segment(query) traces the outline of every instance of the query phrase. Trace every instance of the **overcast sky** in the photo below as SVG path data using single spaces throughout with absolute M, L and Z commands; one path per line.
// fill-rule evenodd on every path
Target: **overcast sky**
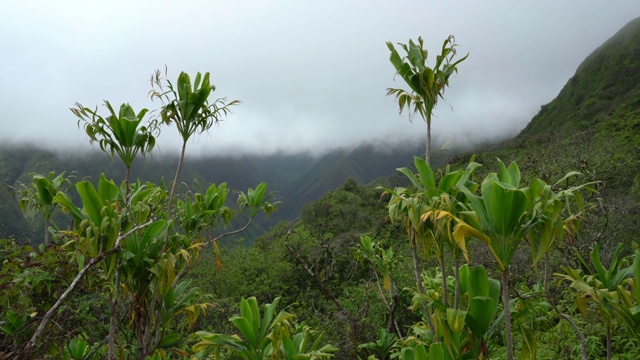
M 401 79 L 395 80 L 385 41 L 404 42 L 422 35 L 433 56 L 449 33 L 455 35 L 459 54 L 471 54 L 451 80 L 443 101 L 438 104 L 434 121 L 434 136 L 466 142 L 517 133 L 543 105 L 553 99 L 587 55 L 640 13 L 640 1 L 553 0 L 519 1 L 304 0 L 222 1 L 88 1 L 84 0 L 32 1 L 4 1 L 0 10 L 0 141 L 5 142 L 33 142 L 60 149 L 78 145 L 87 150 L 87 140 L 69 109 L 76 101 L 93 108 L 105 99 L 116 106 L 127 101 L 136 109 L 159 107 L 148 99 L 149 77 L 155 69 L 167 66 L 172 80 L 181 72 L 210 72 L 217 89 L 214 95 L 243 101 L 225 122 L 189 145 L 193 153 L 259 153 L 317 151 L 369 141 L 424 138 L 426 126 L 419 119 L 410 124 L 406 115 L 399 116 L 394 98 L 384 96 L 388 87 L 403 87 Z M 159 140 L 160 149 L 167 153 L 180 146 L 175 128 L 164 128 Z

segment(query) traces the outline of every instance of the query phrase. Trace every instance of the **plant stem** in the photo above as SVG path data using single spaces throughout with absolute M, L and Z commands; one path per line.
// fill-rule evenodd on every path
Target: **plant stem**
M 412 227 L 410 238 L 411 236 L 410 243 L 411 251 L 414 269 L 414 274 L 416 282 L 417 288 L 420 294 L 424 294 L 424 289 L 420 273 L 419 264 L 419 260 L 417 254 L 417 245 L 415 239 L 415 232 Z M 434 338 L 434 342 L 438 342 L 438 337 L 436 332 L 435 327 L 432 321 L 427 302 L 422 302 L 423 311 L 424 311 L 427 324 Z
M 427 125 L 427 139 L 425 159 L 427 165 L 431 166 L 430 159 L 430 150 L 431 140 L 431 122 L 430 115 L 429 115 L 426 121 Z
M 142 340 L 138 340 L 142 345 L 140 351 L 140 355 L 142 359 L 150 352 L 152 337 L 152 332 L 157 333 L 160 325 L 160 313 L 163 309 L 164 305 L 160 304 L 160 309 L 157 309 L 157 300 L 159 295 L 158 291 L 154 291 L 150 304 L 151 308 L 147 310 L 148 319 L 147 324 L 144 325 L 145 329 L 138 329 L 139 333 L 143 331 Z M 167 205 L 166 215 L 167 213 L 167 224 L 169 224 L 172 218 L 172 206 L 175 195 L 175 193 L 180 176 L 185 156 L 187 141 L 183 140 L 180 158 L 178 164 L 172 185 Z M 166 251 L 168 239 L 170 231 L 167 231 L 164 236 L 162 248 L 161 252 L 164 253 Z M 155 326 L 153 325 L 155 317 Z
M 44 237 L 44 247 L 46 248 L 48 244 L 49 233 L 48 229 L 49 225 L 49 220 L 47 219 L 45 219 L 44 232 L 45 232 Z
M 564 314 L 558 312 L 558 315 L 567 321 L 572 327 L 576 332 L 578 336 L 580 339 L 581 359 L 583 360 L 587 360 L 588 358 L 587 352 L 588 346 L 587 341 L 583 333 L 582 332 L 572 319 L 568 315 Z M 556 311 L 558 311 L 557 308 Z
M 612 351 L 611 332 L 611 327 L 608 323 L 607 325 L 607 336 L 606 340 L 607 354 L 607 360 L 611 360 Z
M 580 339 L 581 357 L 582 360 L 588 360 L 587 351 L 588 347 L 587 340 L 583 333 L 571 317 L 561 312 L 556 306 L 549 298 L 549 294 L 547 293 L 545 287 L 545 292 L 548 302 L 557 314 L 568 322 L 576 332 Z
M 116 360 L 116 345 L 115 340 L 117 325 L 117 307 L 119 291 L 120 281 L 120 274 L 119 270 L 121 263 L 121 259 L 118 259 L 118 265 L 116 268 L 116 277 L 115 281 L 112 301 L 110 305 L 110 328 L 108 336 L 109 348 L 109 352 L 108 356 L 109 360 Z
M 172 185 L 169 197 L 167 207 L 167 222 L 168 224 L 172 217 L 172 205 L 175 194 L 176 187 L 179 180 L 183 164 L 185 155 L 187 142 L 183 141 L 179 162 L 176 171 Z M 164 239 L 165 245 L 169 235 L 169 232 L 167 232 Z
M 509 360 L 513 360 L 513 342 L 511 326 L 510 302 L 509 289 L 509 271 L 507 267 L 502 274 L 502 296 L 504 308 L 505 334 L 507 346 L 506 359 Z
M 455 269 L 454 267 L 455 286 L 454 309 L 458 310 L 459 309 L 460 287 L 460 268 L 459 261 L 458 257 L 454 255 L 454 263 Z
M 449 309 L 448 292 L 447 277 L 445 260 L 444 251 L 444 247 L 442 247 L 440 253 L 440 268 L 442 276 L 443 299 L 444 306 Z
M 119 269 L 122 264 L 122 259 L 117 259 L 116 275 L 112 300 L 110 307 L 110 327 L 108 337 L 108 358 L 111 360 L 116 360 L 116 347 L 115 338 L 117 330 L 117 307 L 120 282 L 120 273 Z M 124 178 L 125 194 L 125 207 L 127 214 L 130 208 L 131 194 L 129 182 L 131 167 L 126 165 L 125 180 Z M 125 216 L 124 221 L 126 225 L 127 220 L 127 216 Z

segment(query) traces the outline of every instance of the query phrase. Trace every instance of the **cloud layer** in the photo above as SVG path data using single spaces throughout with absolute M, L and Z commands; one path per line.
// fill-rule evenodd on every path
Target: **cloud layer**
M 629 21 L 640 15 L 640 1 L 588 2 L 574 0 L 517 2 L 492 0 L 480 2 L 336 0 L 318 1 L 127 1 L 93 2 L 64 0 L 55 2 L 29 1 L 6 3 L 0 15 L 0 106 L 0 139 L 4 142 L 31 142 L 61 149 L 86 146 L 86 140 L 69 109 L 76 101 L 92 108 L 107 99 L 113 104 L 128 102 L 135 108 L 159 106 L 148 99 L 149 77 L 155 69 L 167 66 L 172 79 L 182 70 L 192 73 L 210 71 L 217 90 L 214 95 L 243 101 L 227 120 L 189 146 L 197 154 L 262 153 L 308 151 L 315 153 L 368 141 L 411 139 L 424 136 L 424 124 L 418 119 L 411 124 L 406 116 L 399 116 L 393 99 L 385 96 L 386 88 L 404 85 L 394 75 L 385 41 L 402 42 L 422 36 L 434 55 L 447 35 L 454 34 L 461 53 L 471 54 L 447 89 L 446 101 L 439 104 L 434 122 L 434 135 L 464 142 L 516 134 L 544 104 L 554 98 L 585 57 Z M 158 144 L 163 152 L 178 148 L 179 141 L 174 128 L 165 128 Z

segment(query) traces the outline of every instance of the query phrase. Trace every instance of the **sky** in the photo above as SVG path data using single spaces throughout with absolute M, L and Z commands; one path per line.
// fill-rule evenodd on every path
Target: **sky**
M 156 69 L 167 67 L 169 78 L 175 81 L 180 72 L 209 72 L 216 89 L 212 96 L 243 101 L 226 120 L 188 144 L 189 153 L 206 155 L 261 154 L 307 152 L 318 154 L 334 148 L 354 146 L 361 143 L 399 144 L 426 138 L 426 125 L 418 118 L 411 123 L 406 113 L 399 115 L 396 100 L 385 95 L 388 87 L 404 87 L 390 62 L 386 41 L 403 44 L 422 35 L 432 60 L 447 35 L 455 35 L 459 55 L 470 54 L 450 83 L 434 114 L 433 135 L 437 139 L 465 143 L 489 140 L 517 134 L 545 104 L 553 99 L 587 56 L 629 21 L 640 16 L 640 0 L 435 1 L 427 0 L 252 0 L 178 0 L 96 1 L 80 0 L 36 1 L 4 1 L 0 14 L 0 137 L 1 143 L 32 143 L 61 151 L 90 149 L 88 140 L 69 109 L 77 102 L 107 115 L 101 101 L 108 100 L 115 106 L 127 101 L 136 109 L 159 109 L 160 103 L 149 100 L 149 78 Z M 157 141 L 161 152 L 178 152 L 181 142 L 174 127 L 164 127 Z

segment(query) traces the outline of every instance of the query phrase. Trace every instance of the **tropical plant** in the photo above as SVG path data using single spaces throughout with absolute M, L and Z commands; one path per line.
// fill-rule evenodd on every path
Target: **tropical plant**
M 601 248 L 596 244 L 590 254 L 588 263 L 578 255 L 580 259 L 584 269 L 576 269 L 568 267 L 562 267 L 563 273 L 554 274 L 561 280 L 570 282 L 570 287 L 576 291 L 576 306 L 582 315 L 587 318 L 587 306 L 590 301 L 596 305 L 599 313 L 606 325 L 607 330 L 606 337 L 606 346 L 607 360 L 612 358 L 612 328 L 616 322 L 626 326 L 631 333 L 640 339 L 640 301 L 640 294 L 637 289 L 637 280 L 640 275 L 640 251 L 636 252 L 632 265 L 627 265 L 626 259 L 620 257 L 623 245 L 619 243 L 614 252 L 608 270 L 602 263 L 599 252 Z
M 454 62 L 457 45 L 454 38 L 451 34 L 443 43 L 440 55 L 436 56 L 436 61 L 433 68 L 427 66 L 428 53 L 424 46 L 422 37 L 418 37 L 417 45 L 413 40 L 409 40 L 409 44 L 398 44 L 407 54 L 402 58 L 391 42 L 386 43 L 391 53 L 390 60 L 397 73 L 410 88 L 410 91 L 398 88 L 387 88 L 387 95 L 394 95 L 399 105 L 399 110 L 401 114 L 406 106 L 410 114 L 410 121 L 417 112 L 427 124 L 427 142 L 425 158 L 426 162 L 430 165 L 431 123 L 434 109 L 439 98 L 444 99 L 444 93 L 451 76 L 458 71 L 457 66 L 468 57 L 468 54 L 462 58 Z
M 361 241 L 356 250 L 356 259 L 362 264 L 365 260 L 369 262 L 376 279 L 376 285 L 378 288 L 378 293 L 385 305 L 389 314 L 386 332 L 394 332 L 401 338 L 402 334 L 395 317 L 395 312 L 397 308 L 399 291 L 397 283 L 395 279 L 394 273 L 403 257 L 395 254 L 391 246 L 385 249 L 378 243 L 373 242 L 371 238 L 365 235 L 361 237 Z M 382 277 L 382 288 L 380 285 L 380 277 Z M 382 336 L 384 331 L 380 329 L 380 335 Z
M 130 178 L 131 168 L 138 154 L 145 155 L 155 148 L 156 136 L 159 132 L 157 121 L 153 120 L 142 126 L 142 120 L 149 110 L 143 109 L 137 114 L 129 104 L 121 104 L 118 114 L 107 100 L 103 103 L 110 113 L 106 118 L 98 114 L 96 109 L 92 110 L 77 103 L 75 108 L 71 108 L 72 113 L 78 117 L 78 126 L 84 121 L 83 127 L 91 143 L 98 142 L 100 149 L 108 155 L 112 161 L 116 153 L 126 168 L 123 186 L 125 194 L 123 204 L 126 209 L 130 204 Z M 115 358 L 116 311 L 120 281 L 119 272 L 116 272 L 116 277 L 114 282 L 111 307 L 111 328 L 109 339 L 110 358 Z M 111 260 L 119 262 L 118 254 L 114 254 Z
M 502 297 L 504 308 L 507 351 L 506 356 L 509 360 L 513 358 L 513 343 L 511 327 L 509 284 L 509 267 L 514 254 L 537 220 L 534 213 L 530 211 L 537 199 L 528 199 L 526 189 L 520 188 L 520 170 L 514 162 L 508 168 L 499 160 L 499 172 L 487 175 L 481 186 L 481 196 L 474 195 L 469 189 L 461 188 L 468 198 L 470 211 L 462 213 L 464 221 L 480 231 L 475 237 L 483 241 L 489 248 L 502 272 Z
M 419 244 L 425 244 L 430 233 L 425 230 L 421 223 L 420 218 L 423 213 L 427 211 L 426 206 L 421 200 L 417 192 L 413 192 L 407 188 L 398 187 L 392 190 L 390 189 L 385 189 L 385 193 L 390 193 L 390 197 L 388 206 L 389 216 L 392 222 L 402 222 L 409 238 L 417 295 L 425 294 L 418 254 Z M 431 317 L 431 313 L 427 301 L 422 301 L 421 304 L 426 322 L 435 341 L 437 341 L 437 334 L 435 326 Z M 429 181 L 429 179 L 421 179 L 421 181 Z
M 485 268 L 481 266 L 475 266 L 469 269 L 467 265 L 463 265 L 460 270 L 460 278 L 461 298 L 465 303 L 462 307 L 467 313 L 464 318 L 465 324 L 469 327 L 470 333 L 469 337 L 470 351 L 475 357 L 488 356 L 486 343 L 488 339 L 490 326 L 494 319 L 497 311 L 500 295 L 501 284 L 498 280 L 489 278 Z
M 390 359 L 397 345 L 398 337 L 395 333 L 389 333 L 381 328 L 378 333 L 378 338 L 376 341 L 362 344 L 357 348 L 363 349 L 379 360 L 386 360 Z
M 240 303 L 240 315 L 229 319 L 239 331 L 239 335 L 231 335 L 219 334 L 202 331 L 195 333 L 202 340 L 192 347 L 194 352 L 201 353 L 208 350 L 212 350 L 217 360 L 226 349 L 239 358 L 249 360 L 284 359 L 288 360 L 299 359 L 325 359 L 333 357 L 332 353 L 338 349 L 330 345 L 321 345 L 322 336 L 314 340 L 310 328 L 296 329 L 291 322 L 294 315 L 283 310 L 275 314 L 280 298 L 276 298 L 272 303 L 264 305 L 262 317 L 255 296 L 247 299 L 242 299 Z
M 521 177 L 519 168 L 514 161 L 507 167 L 498 160 L 498 173 L 489 173 L 480 186 L 481 194 L 476 196 L 469 188 L 459 187 L 467 198 L 469 211 L 460 212 L 462 222 L 457 223 L 455 232 L 464 232 L 471 227 L 477 231 L 472 236 L 483 241 L 489 248 L 502 274 L 502 295 L 505 317 L 505 330 L 507 346 L 507 359 L 513 359 L 513 342 L 511 328 L 509 285 L 509 268 L 514 255 L 522 242 L 529 239 L 533 250 L 533 265 L 542 258 L 554 240 L 562 237 L 564 230 L 565 220 L 572 223 L 577 217 L 575 213 L 565 213 L 573 208 L 561 205 L 563 200 L 568 202 L 584 185 L 572 188 L 562 193 L 562 198 L 552 190 L 550 186 L 538 179 L 533 179 L 528 187 L 520 188 Z M 530 240 L 537 236 L 538 240 Z M 581 203 L 578 209 L 582 210 Z M 574 172 L 567 175 L 572 176 Z
M 157 129 L 153 120 L 149 126 L 139 126 L 147 110 L 136 114 L 129 105 L 122 105 L 118 114 L 105 102 L 111 114 L 105 118 L 78 104 L 72 111 L 85 123 L 85 131 L 111 158 L 117 153 L 127 168 L 127 176 L 121 187 L 102 174 L 96 188 L 91 182 L 83 181 L 76 184 L 76 189 L 82 205 L 77 207 L 67 193 L 57 192 L 51 201 L 60 206 L 74 218 L 73 229 L 62 233 L 67 242 L 64 246 L 74 250 L 74 256 L 83 259 L 78 273 L 68 287 L 44 315 L 37 328 L 21 355 L 28 359 L 52 317 L 91 269 L 99 264 L 106 283 L 106 288 L 111 290 L 111 316 L 109 338 L 109 358 L 125 356 L 124 349 L 118 356 L 116 334 L 124 329 L 118 323 L 123 318 L 117 316 L 119 299 L 124 297 L 131 306 L 126 309 L 136 344 L 130 354 L 142 359 L 148 356 L 165 356 L 159 349 L 172 345 L 181 337 L 170 329 L 177 317 L 185 317 L 190 326 L 208 308 L 207 303 L 196 303 L 201 293 L 187 281 L 181 281 L 181 276 L 197 257 L 201 248 L 214 239 L 204 237 L 215 225 L 227 225 L 234 213 L 226 206 L 227 184 L 210 186 L 205 193 L 189 193 L 177 202 L 176 216 L 173 220 L 171 208 L 184 153 L 185 147 L 169 195 L 163 185 L 132 183 L 128 181 L 130 167 L 138 154 L 145 154 L 153 148 Z M 161 112 L 163 122 L 176 122 L 185 142 L 196 132 L 208 130 L 236 101 L 219 107 L 220 100 L 210 106 L 207 99 L 214 87 L 210 85 L 208 72 L 202 80 L 200 73 L 196 78 L 193 92 L 188 74 L 182 73 L 175 91 L 170 81 L 168 93 L 151 93 L 167 101 Z M 259 184 L 256 188 L 237 194 L 240 212 L 249 212 L 248 224 L 232 233 L 237 233 L 247 228 L 252 219 L 261 212 L 272 213 L 277 205 L 271 201 L 273 193 L 267 193 L 265 184 Z M 160 85 L 161 79 L 157 76 L 155 85 Z
M 500 281 L 489 278 L 484 267 L 480 266 L 475 266 L 470 269 L 467 264 L 460 266 L 458 279 L 450 279 L 461 282 L 458 287 L 461 293 L 459 308 L 445 306 L 443 301 L 437 296 L 431 301 L 435 311 L 436 327 L 438 331 L 446 358 L 454 359 L 481 358 L 489 355 L 487 343 L 491 333 L 491 327 L 494 323 L 500 296 Z M 442 283 L 441 274 L 436 271 L 423 273 L 424 281 L 427 294 L 437 292 L 433 289 L 439 289 Z M 418 333 L 419 326 L 414 326 L 414 333 Z M 414 302 L 423 300 L 416 296 Z
M 77 103 L 75 108 L 71 108 L 72 113 L 78 117 L 78 127 L 82 121 L 85 134 L 89 137 L 90 143 L 98 142 L 100 149 L 112 159 L 116 153 L 126 167 L 125 184 L 129 184 L 130 170 L 138 154 L 144 155 L 152 151 L 156 142 L 156 137 L 159 133 L 157 121 L 151 120 L 144 126 L 142 122 L 148 110 L 144 108 L 137 114 L 129 104 L 122 104 L 117 113 L 108 100 L 104 101 L 104 105 L 110 113 L 106 118 L 98 114 L 96 109 L 92 110 Z
M 86 340 L 81 337 L 72 339 L 65 348 L 65 355 L 64 360 L 81 360 L 86 359 L 90 352 L 90 349 Z
M 34 212 L 36 211 L 42 215 L 45 221 L 44 232 L 44 246 L 48 246 L 49 234 L 49 224 L 54 211 L 58 205 L 54 200 L 57 193 L 66 191 L 71 185 L 70 179 L 64 177 L 65 173 L 63 172 L 56 176 L 54 172 L 50 172 L 47 176 L 36 174 L 32 174 L 31 182 L 30 186 L 21 185 L 22 191 L 22 196 L 19 202 L 20 207 L 23 212 Z
M 209 104 L 209 98 L 211 94 L 215 90 L 215 86 L 210 83 L 210 75 L 207 71 L 203 76 L 198 72 L 192 85 L 190 77 L 186 72 L 181 72 L 175 85 L 166 77 L 166 68 L 164 78 L 158 69 L 151 78 L 152 88 L 150 92 L 151 99 L 158 99 L 162 104 L 161 113 L 161 121 L 167 124 L 174 123 L 183 141 L 180 158 L 170 192 L 167 211 L 169 220 L 171 216 L 171 209 L 176 187 L 181 173 L 187 143 L 195 134 L 209 131 L 213 125 L 224 119 L 231 111 L 232 106 L 240 104 L 239 100 L 228 101 L 224 98 L 219 98 Z
M 391 220 L 403 222 L 409 236 L 418 296 L 425 293 L 419 266 L 418 251 L 419 247 L 427 256 L 433 248 L 439 262 L 443 280 L 442 287 L 444 306 L 448 308 L 448 287 L 446 283 L 446 267 L 444 253 L 446 248 L 450 249 L 456 258 L 456 262 L 461 254 L 467 255 L 465 237 L 473 235 L 473 228 L 467 226 L 465 232 L 458 231 L 459 236 L 452 236 L 451 219 L 459 220 L 453 214 L 457 212 L 459 207 L 457 197 L 464 198 L 458 194 L 460 187 L 474 188 L 474 183 L 468 179 L 479 164 L 471 161 L 465 170 L 448 171 L 437 184 L 434 174 L 427 162 L 418 157 L 414 157 L 414 164 L 418 173 L 414 174 L 410 169 L 406 168 L 397 169 L 411 182 L 412 188 L 397 187 L 393 189 L 384 189 L 390 196 L 388 207 Z M 439 338 L 431 319 L 428 305 L 424 302 L 423 307 L 428 325 L 435 339 Z M 458 280 L 455 291 L 455 302 L 457 306 L 459 298 Z M 456 263 L 455 275 L 457 281 L 458 267 Z

